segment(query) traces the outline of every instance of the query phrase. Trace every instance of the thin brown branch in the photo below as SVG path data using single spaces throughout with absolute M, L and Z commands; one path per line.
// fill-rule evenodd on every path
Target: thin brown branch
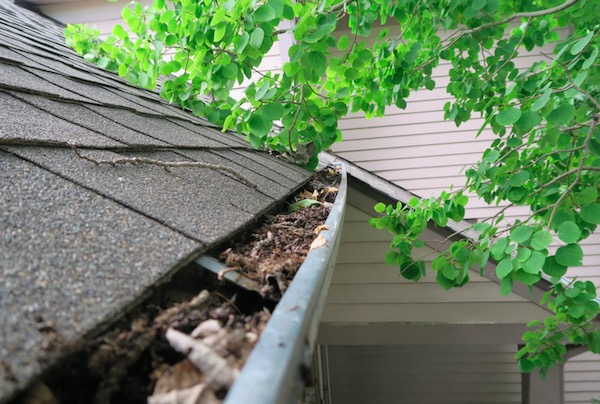
M 581 178 L 584 165 L 586 158 L 589 153 L 588 145 L 591 138 L 595 130 L 596 121 L 594 121 L 586 138 L 584 141 L 583 145 L 585 149 L 583 153 L 578 167 L 577 168 L 576 178 L 569 186 L 566 190 L 560 197 L 554 205 L 547 223 L 550 228 L 554 217 L 557 210 L 561 203 L 565 200 L 567 196 L 570 196 L 571 192 L 577 184 L 579 184 Z M 600 172 L 600 167 L 598 167 L 598 168 Z
M 531 12 L 526 12 L 516 13 L 511 16 L 506 17 L 502 19 L 485 24 L 481 25 L 481 26 L 466 30 L 463 30 L 459 38 L 465 35 L 477 32 L 485 29 L 490 28 L 508 23 L 515 19 L 522 18 L 532 18 L 539 17 L 559 12 L 564 10 L 579 2 L 581 0 L 569 0 L 564 3 L 560 5 L 547 9 L 539 10 Z
M 565 69 L 565 73 L 572 87 L 574 88 L 583 95 L 590 100 L 597 110 L 600 110 L 600 102 L 595 98 L 588 92 L 574 83 L 567 69 Z
M 301 111 L 302 103 L 304 96 L 304 88 L 301 84 L 300 89 L 300 101 L 299 99 L 300 104 L 297 110 L 292 123 L 288 131 L 288 141 L 290 149 L 290 150 L 293 154 L 295 151 L 293 147 L 292 140 L 292 131 L 294 128 L 296 124 L 299 117 Z
M 205 168 L 225 172 L 233 176 L 245 184 L 252 188 L 257 188 L 256 184 L 243 176 L 233 169 L 225 165 L 191 161 L 184 161 L 174 162 L 157 160 L 143 157 L 127 157 L 112 159 L 97 159 L 81 154 L 79 150 L 73 144 L 71 147 L 79 158 L 89 161 L 97 165 L 109 165 L 113 166 L 126 164 L 137 165 L 143 164 L 156 165 L 167 169 L 175 167 L 182 167 Z

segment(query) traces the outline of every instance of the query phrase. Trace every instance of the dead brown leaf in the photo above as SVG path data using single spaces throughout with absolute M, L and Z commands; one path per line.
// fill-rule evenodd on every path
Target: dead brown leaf
M 313 231 L 314 233 L 318 235 L 321 232 L 327 230 L 329 230 L 329 227 L 327 225 L 323 224 L 316 227 Z
M 323 246 L 326 244 L 326 240 L 323 235 L 319 235 L 311 244 L 309 250 L 310 251 L 311 251 L 318 248 Z
M 168 368 L 159 378 L 156 383 L 153 394 L 155 395 L 168 393 L 173 390 L 180 390 L 189 388 L 202 382 L 204 378 L 200 371 L 193 363 L 186 359 Z
M 231 367 L 224 358 L 223 358 L 204 342 L 193 338 L 188 335 L 169 327 L 166 333 L 166 337 L 172 347 L 178 351 L 187 354 L 188 358 L 205 376 L 206 384 L 210 385 L 216 389 L 224 387 L 230 387 L 236 379 L 239 372 Z
M 186 389 L 177 390 L 173 390 L 167 393 L 161 394 L 154 394 L 147 399 L 148 404 L 214 404 L 221 403 L 221 400 L 217 399 L 213 392 L 208 389 L 206 385 L 202 384 L 198 384 L 194 386 Z

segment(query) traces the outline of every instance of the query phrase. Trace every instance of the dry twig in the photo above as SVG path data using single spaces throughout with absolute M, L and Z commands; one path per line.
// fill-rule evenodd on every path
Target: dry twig
M 226 173 L 230 174 L 245 184 L 252 188 L 257 188 L 256 184 L 237 172 L 237 171 L 227 166 L 220 164 L 215 164 L 192 161 L 182 161 L 174 162 L 158 160 L 142 157 L 125 157 L 114 159 L 108 159 L 104 160 L 95 158 L 81 154 L 75 145 L 70 145 L 78 157 L 98 165 L 104 164 L 113 166 L 127 164 L 135 165 L 146 164 L 161 166 L 167 170 L 174 167 L 185 167 L 204 168 L 226 172 Z

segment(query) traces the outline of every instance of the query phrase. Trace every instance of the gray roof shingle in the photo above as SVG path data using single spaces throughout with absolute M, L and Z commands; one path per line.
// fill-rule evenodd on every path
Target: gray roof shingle
M 250 224 L 307 181 L 312 173 L 252 149 L 242 138 L 230 132 L 222 133 L 211 124 L 161 100 L 155 92 L 134 88 L 116 76 L 87 63 L 65 46 L 60 28 L 50 21 L 14 5 L 7 0 L 0 0 L 0 181 L 0 322 L 3 326 L 0 332 L 0 404 L 49 366 L 47 353 L 42 348 L 45 335 L 36 327 L 40 319 L 54 324 L 60 335 L 68 341 L 83 336 L 133 302 L 155 283 L 217 243 L 227 239 Z M 71 145 L 76 146 L 80 154 L 98 159 L 141 157 L 165 161 L 210 163 L 230 167 L 257 185 L 256 190 L 229 173 L 216 169 L 193 167 L 165 168 L 149 164 L 99 165 L 79 157 Z

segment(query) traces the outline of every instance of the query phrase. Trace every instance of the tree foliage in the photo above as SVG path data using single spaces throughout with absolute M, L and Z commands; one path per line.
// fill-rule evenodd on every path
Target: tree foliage
M 212 122 L 245 134 L 251 145 L 294 154 L 309 167 L 316 166 L 316 154 L 342 138 L 337 121 L 350 112 L 363 112 L 367 117 L 382 116 L 391 104 L 403 109 L 412 91 L 435 88 L 432 72 L 442 60 L 451 63 L 448 91 L 455 99 L 444 106 L 445 117 L 459 125 L 478 114 L 486 120 L 480 131 L 490 127 L 496 138 L 476 166 L 468 169 L 466 187 L 435 197 L 392 206 L 376 205 L 379 217 L 372 219 L 372 225 L 395 234 L 385 262 L 398 265 L 403 276 L 416 281 L 425 274 L 425 264 L 412 258 L 412 249 L 423 244 L 419 237 L 431 220 L 439 226 L 464 219 L 468 191 L 476 194 L 490 204 L 504 204 L 497 214 L 472 226 L 475 238 L 444 241 L 431 265 L 439 283 L 445 290 L 466 284 L 471 268 L 482 268 L 493 258 L 503 294 L 509 294 L 517 281 L 531 287 L 544 276 L 554 284 L 542 301 L 556 314 L 542 322 L 531 322 L 532 330 L 524 335 L 525 346 L 517 355 L 523 372 L 538 367 L 543 373 L 566 353 L 565 343 L 587 344 L 593 352 L 600 353 L 600 333 L 593 321 L 600 312 L 594 283 L 577 281 L 564 285 L 560 280 L 569 267 L 581 266 L 583 254 L 580 244 L 600 225 L 599 177 L 600 173 L 599 86 L 600 0 L 555 0 L 533 1 L 499 0 L 255 0 L 225 1 L 155 0 L 149 8 L 136 3 L 124 8 L 122 16 L 128 28 L 117 25 L 107 40 L 99 41 L 97 32 L 83 26 L 69 26 L 66 30 L 68 43 L 87 59 L 122 76 L 135 85 L 152 89 L 160 82 L 161 95 Z M 260 72 L 257 68 L 280 35 L 291 35 L 295 41 L 281 72 Z M 554 51 L 527 67 L 516 67 L 517 55 L 553 43 Z M 531 216 L 505 227 L 503 212 L 510 206 L 530 206 Z M 556 236 L 565 244 L 552 253 L 549 247 Z M 247 86 L 241 97 L 232 97 L 232 89 L 240 85 Z M 351 34 L 335 34 L 341 27 Z M 300 157 L 302 149 L 315 152 Z

